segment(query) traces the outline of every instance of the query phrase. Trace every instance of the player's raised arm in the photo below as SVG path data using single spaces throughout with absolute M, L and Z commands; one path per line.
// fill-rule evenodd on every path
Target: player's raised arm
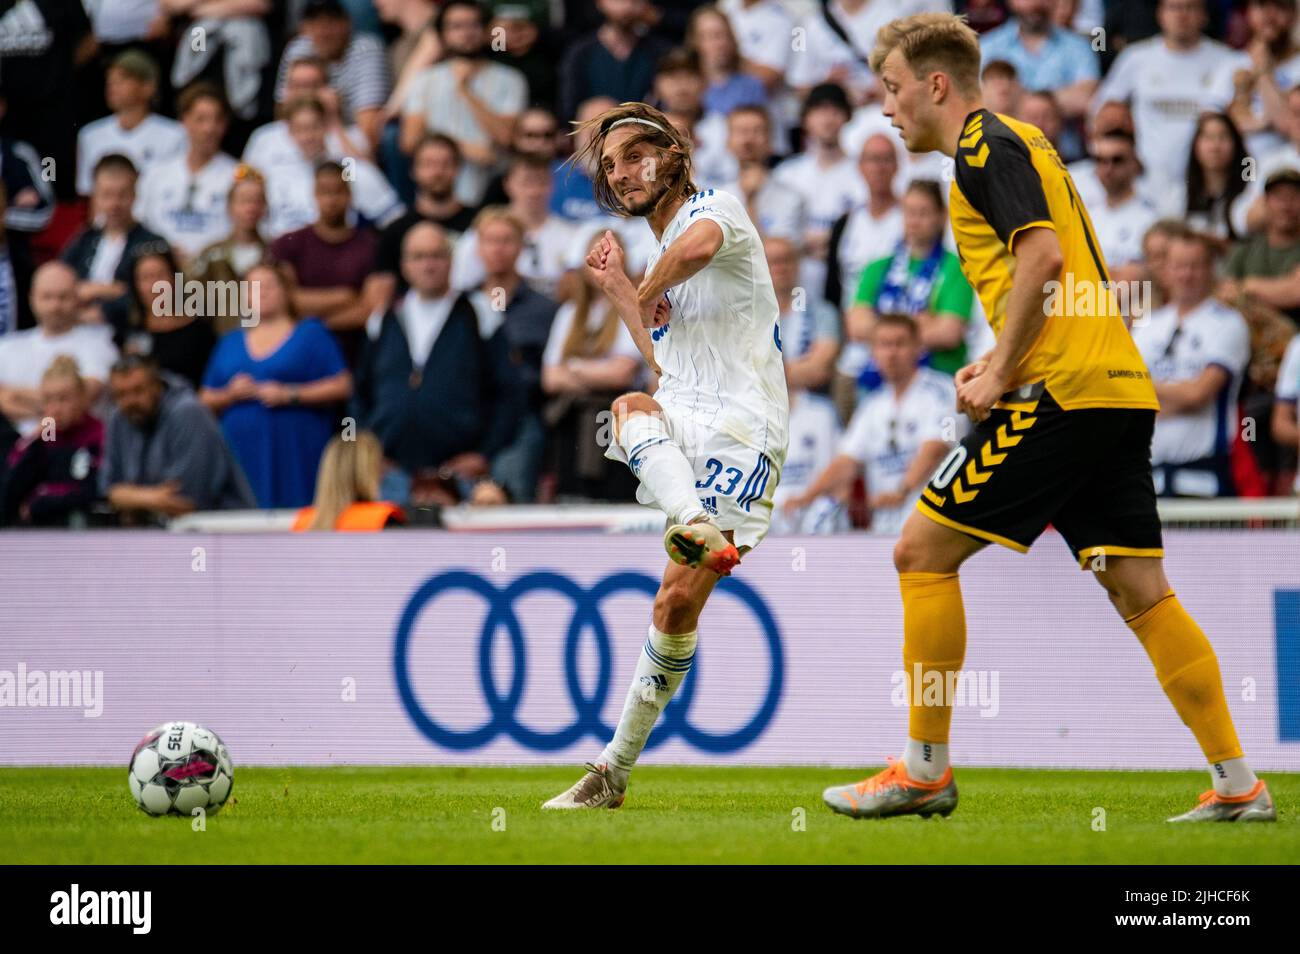
M 625 270 L 623 250 L 612 232 L 608 231 L 593 245 L 586 260 L 586 266 L 592 278 L 610 300 L 650 368 L 657 374 L 663 373 L 654 357 L 652 341 L 646 328 L 667 322 L 666 304 L 661 308 L 657 302 L 650 302 L 648 310 L 639 303 L 637 292 Z
M 645 276 L 637 292 L 637 299 L 642 313 L 661 299 L 666 291 L 686 281 L 707 266 L 723 245 L 724 239 L 723 229 L 714 220 L 703 218 L 690 225 L 679 237 L 672 241 L 649 273 Z

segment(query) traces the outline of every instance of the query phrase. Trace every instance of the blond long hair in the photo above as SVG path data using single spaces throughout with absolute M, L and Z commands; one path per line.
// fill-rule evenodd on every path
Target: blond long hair
M 573 320 L 562 345 L 562 358 L 600 358 L 608 356 L 616 340 L 622 323 L 616 311 L 583 270 L 578 269 L 572 300 L 574 308 Z M 598 329 L 593 332 L 589 330 L 588 323 L 592 308 L 606 305 L 604 316 Z M 588 244 L 589 248 L 603 233 L 597 233 Z
M 378 501 L 383 455 L 381 443 L 372 432 L 363 430 L 357 432 L 351 441 L 338 434 L 330 440 L 322 456 L 318 471 L 314 501 L 314 516 L 307 530 L 333 530 L 341 514 L 351 505 L 358 502 Z
M 635 131 L 620 147 L 624 153 L 635 145 L 645 143 L 655 148 L 662 155 L 654 176 L 666 186 L 660 204 L 689 196 L 698 190 L 692 179 L 691 143 L 660 110 L 643 103 L 628 101 L 582 123 L 575 122 L 571 135 L 592 131 L 586 145 L 574 153 L 569 162 L 579 166 L 585 163 L 593 170 L 594 196 L 599 206 L 606 211 L 622 217 L 631 217 L 619 198 L 610 186 L 601 164 L 606 137 L 616 124 Z

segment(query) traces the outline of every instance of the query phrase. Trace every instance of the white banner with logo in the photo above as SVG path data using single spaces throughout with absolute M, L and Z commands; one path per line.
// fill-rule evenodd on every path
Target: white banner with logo
M 0 544 L 0 764 L 122 764 L 148 728 L 173 718 L 199 722 L 222 736 L 238 764 L 453 764 L 581 762 L 597 755 L 615 723 L 648 626 L 651 600 L 666 561 L 657 537 L 566 533 L 479 534 L 408 531 L 371 535 L 213 535 L 109 532 L 6 534 Z M 655 731 L 645 760 L 662 763 L 866 765 L 900 752 L 907 728 L 901 654 L 901 605 L 888 540 L 850 534 L 831 538 L 769 537 L 715 593 L 702 618 L 695 668 Z M 1199 750 L 1158 686 L 1145 653 L 1090 574 L 1078 570 L 1059 538 L 1049 532 L 1027 557 L 990 547 L 961 572 L 969 630 L 966 668 L 956 686 L 953 755 L 958 764 L 1041 767 L 1186 768 L 1200 765 Z M 1229 701 L 1248 754 L 1258 768 L 1300 770 L 1300 535 L 1286 531 L 1169 533 L 1167 567 L 1176 591 L 1217 648 Z

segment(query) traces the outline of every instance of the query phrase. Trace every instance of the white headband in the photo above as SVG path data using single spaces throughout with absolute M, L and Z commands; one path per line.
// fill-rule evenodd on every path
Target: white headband
M 652 121 L 643 118 L 635 117 L 628 117 L 619 120 L 611 124 L 606 131 L 606 132 L 624 124 L 635 123 L 646 125 L 651 127 L 666 135 L 667 134 L 663 127 Z

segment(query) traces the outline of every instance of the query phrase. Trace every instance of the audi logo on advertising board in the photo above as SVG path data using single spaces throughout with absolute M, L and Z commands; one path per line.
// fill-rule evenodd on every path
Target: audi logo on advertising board
M 452 750 L 475 750 L 504 735 L 520 745 L 539 752 L 553 752 L 587 739 L 600 746 L 611 737 L 615 728 L 601 718 L 612 691 L 621 701 L 629 674 L 613 671 L 610 629 L 601 611 L 607 597 L 623 592 L 642 593 L 653 599 L 659 584 L 653 577 L 637 572 L 616 572 L 586 587 L 555 571 L 534 571 L 500 587 L 484 577 L 465 570 L 451 570 L 432 577 L 415 592 L 401 614 L 394 645 L 394 670 L 398 691 L 407 714 L 422 734 L 437 745 Z M 439 722 L 435 700 L 418 698 L 413 686 L 411 652 L 417 625 L 426 614 L 436 618 L 440 598 L 457 591 L 477 595 L 486 609 L 477 639 L 477 666 L 480 691 L 491 717 L 477 728 L 456 730 Z M 648 751 L 676 737 L 703 752 L 722 753 L 736 752 L 756 741 L 772 721 L 780 701 L 784 678 L 784 653 L 776 621 L 757 590 L 733 576 L 719 581 L 718 595 L 732 594 L 748 610 L 766 645 L 768 677 L 755 701 L 756 710 L 744 725 L 732 731 L 716 732 L 695 724 L 690 713 L 701 666 L 709 665 L 703 640 L 692 670 L 660 719 L 647 744 Z M 545 650 L 563 654 L 564 689 L 572 706 L 572 716 L 565 724 L 545 726 L 525 725 L 518 711 L 529 677 L 529 661 Z M 529 634 L 529 618 L 516 612 L 522 596 L 544 591 L 564 597 L 571 609 L 562 646 L 542 647 Z M 584 692 L 578 657 L 584 641 L 592 642 L 598 659 L 592 692 Z M 509 648 L 512 676 L 503 691 L 493 672 L 493 650 L 503 645 Z M 439 638 L 438 627 L 434 622 L 433 632 L 420 638 Z

